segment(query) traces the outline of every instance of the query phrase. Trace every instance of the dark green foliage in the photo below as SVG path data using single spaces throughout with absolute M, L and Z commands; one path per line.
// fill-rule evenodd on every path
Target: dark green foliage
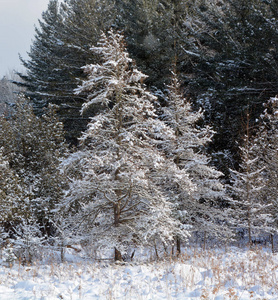
M 59 104 L 59 109 L 57 112 L 68 133 L 67 138 L 72 143 L 76 143 L 76 138 L 86 127 L 87 121 L 87 115 L 80 117 L 80 109 L 86 95 L 75 96 L 73 91 L 77 84 L 79 78 L 84 77 L 81 67 L 86 64 L 95 62 L 97 58 L 92 56 L 90 51 L 90 47 L 95 44 L 98 39 L 101 30 L 110 27 L 103 21 L 103 15 L 108 8 L 103 6 L 103 1 L 86 0 L 82 1 L 72 0 L 66 1 L 61 4 L 56 0 L 51 0 L 47 9 L 42 15 L 42 19 L 40 22 L 40 28 L 36 28 L 36 33 L 34 41 L 29 53 L 29 60 L 22 61 L 27 70 L 27 75 L 19 74 L 25 82 L 17 84 L 27 87 L 26 95 L 31 98 L 36 114 L 42 114 L 42 109 L 50 103 Z M 108 23 L 110 19 L 106 13 Z
M 41 29 L 35 28 L 36 33 L 34 41 L 28 54 L 30 58 L 29 62 L 21 59 L 27 70 L 27 75 L 20 74 L 21 77 L 25 82 L 24 86 L 28 87 L 27 95 L 31 97 L 35 108 L 41 110 L 46 104 L 46 97 L 51 98 L 56 97 L 60 94 L 66 94 L 67 81 L 63 72 L 65 67 L 62 60 L 66 55 L 66 48 L 61 38 L 63 30 L 63 19 L 59 11 L 58 1 L 52 0 L 49 4 L 47 11 L 42 14 L 42 20 L 39 20 L 40 28 Z
M 131 1 L 117 1 L 116 5 L 119 13 L 116 22 L 116 26 L 124 31 L 129 52 L 135 58 L 138 65 L 142 71 L 149 75 L 148 83 L 163 86 L 165 77 L 169 76 L 169 69 L 174 56 L 173 47 L 174 49 L 174 38 L 170 31 L 171 31 L 172 27 L 171 23 L 173 16 L 172 12 L 169 9 L 172 4 L 169 1 L 166 5 L 157 0 L 148 1 L 140 0 L 135 0 Z
M 278 25 L 277 21 L 278 13 L 276 1 L 258 1 L 229 0 L 224 2 L 218 1 L 202 1 L 200 5 L 196 6 L 196 13 L 199 19 L 194 19 L 188 32 L 188 36 L 192 35 L 194 43 L 187 49 L 194 52 L 196 56 L 189 57 L 183 67 L 182 73 L 191 75 L 184 78 L 184 84 L 187 88 L 188 92 L 198 104 L 204 106 L 207 112 L 207 120 L 213 123 L 217 131 L 214 143 L 214 151 L 228 149 L 235 154 L 236 150 L 235 141 L 240 134 L 243 113 L 247 106 L 250 106 L 255 118 L 261 113 L 261 104 L 278 91 L 277 68 Z
M 27 75 L 19 74 L 24 81 L 21 85 L 27 87 L 27 94 L 31 99 L 36 112 L 40 113 L 43 106 L 50 102 L 60 105 L 58 113 L 66 129 L 68 139 L 73 143 L 87 122 L 87 116 L 93 114 L 89 112 L 81 117 L 78 112 L 87 95 L 74 95 L 73 91 L 79 80 L 85 77 L 80 67 L 90 63 L 98 63 L 99 57 L 90 55 L 90 47 L 98 41 L 101 31 L 107 31 L 111 26 L 123 30 L 125 34 L 129 51 L 136 60 L 142 71 L 149 75 L 148 84 L 158 87 L 163 88 L 165 80 L 170 76 L 169 70 L 176 53 L 175 42 L 181 31 L 177 28 L 182 23 L 181 18 L 184 7 L 188 7 L 187 1 L 160 1 L 156 0 L 150 1 L 137 0 L 129 1 L 87 0 L 66 0 L 61 4 L 56 0 L 51 0 L 48 7 L 47 11 L 43 13 L 40 28 L 36 28 L 36 35 L 29 53 L 29 60 L 22 60 L 23 64 L 27 69 Z
M 165 81 L 168 81 L 172 64 L 177 54 L 181 57 L 182 53 L 181 48 L 176 44 L 183 34 L 182 28 L 185 26 L 183 21 L 191 7 L 191 1 L 169 1 L 153 0 L 149 1 L 139 0 L 135 0 L 129 1 L 125 0 L 123 1 L 116 1 L 117 16 L 116 21 L 116 27 L 124 32 L 129 52 L 136 61 L 141 70 L 149 76 L 146 82 L 149 86 L 154 86 L 157 88 L 164 88 Z
M 131 57 L 135 60 L 141 71 L 150 76 L 145 82 L 155 90 L 165 88 L 164 83 L 169 81 L 172 62 L 176 60 L 177 70 L 181 79 L 184 94 L 193 100 L 195 107 L 202 106 L 206 111 L 206 122 L 214 126 L 216 133 L 211 151 L 216 153 L 216 163 L 225 169 L 224 165 L 231 168 L 238 158 L 236 141 L 241 133 L 241 119 L 247 106 L 251 106 L 252 114 L 256 117 L 261 113 L 261 103 L 278 92 L 277 58 L 278 30 L 277 18 L 278 9 L 276 1 L 264 1 L 256 0 L 250 1 L 236 0 L 218 1 L 196 0 L 185 1 L 143 0 L 116 0 L 112 1 L 102 0 L 67 0 L 60 4 L 55 0 L 51 0 L 48 9 L 44 14 L 29 54 L 30 59 L 23 62 L 27 69 L 27 76 L 22 75 L 30 97 L 36 108 L 51 102 L 59 105 L 58 113 L 66 129 L 68 138 L 72 143 L 86 127 L 88 115 L 93 115 L 94 111 L 80 117 L 79 110 L 87 95 L 74 95 L 73 91 L 79 80 L 85 78 L 80 66 L 97 63 L 99 59 L 96 55 L 92 56 L 89 50 L 91 46 L 96 44 L 102 30 L 105 31 L 112 26 L 123 31 Z
M 18 182 L 17 190 L 20 189 L 20 194 L 16 199 L 14 196 L 13 205 L 19 210 L 18 215 L 25 218 L 34 217 L 43 225 L 47 226 L 51 217 L 53 208 L 58 203 L 63 192 L 62 191 L 66 183 L 65 179 L 60 175 L 58 167 L 61 159 L 67 153 L 67 147 L 63 135 L 63 127 L 61 122 L 59 122 L 51 106 L 41 118 L 34 115 L 31 104 L 25 99 L 21 97 L 16 103 L 15 112 L 11 118 L 0 117 L 0 146 L 7 161 L 10 169 Z M 12 215 L 12 220 L 16 217 Z
M 24 194 L 22 186 L 22 183 L 17 175 L 13 171 L 10 167 L 7 158 L 3 154 L 1 148 L 0 157 L 0 200 L 1 210 L 0 214 L 1 220 L 0 225 L 2 226 L 11 221 L 18 220 L 21 214 L 20 209 L 21 199 L 24 198 Z

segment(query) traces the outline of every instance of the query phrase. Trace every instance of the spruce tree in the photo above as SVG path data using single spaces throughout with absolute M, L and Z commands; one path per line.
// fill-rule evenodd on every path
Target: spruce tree
M 272 226 L 273 220 L 270 214 L 271 208 L 271 202 L 264 199 L 262 191 L 265 186 L 263 174 L 265 165 L 262 166 L 260 162 L 260 137 L 252 137 L 251 133 L 249 112 L 247 112 L 247 119 L 245 127 L 246 132 L 244 137 L 242 146 L 240 147 L 241 155 L 241 159 L 240 170 L 231 170 L 232 180 L 232 190 L 237 201 L 234 214 L 237 219 L 237 226 L 238 230 L 243 230 L 247 231 L 248 241 L 249 246 L 252 246 L 252 241 L 256 239 L 256 237 L 265 232 L 272 232 Z
M 186 172 L 180 170 L 157 149 L 160 136 L 172 136 L 173 132 L 162 122 L 157 119 L 152 102 L 157 100 L 144 87 L 141 82 L 147 77 L 136 69 L 125 48 L 124 40 L 122 35 L 109 31 L 108 35 L 103 34 L 97 47 L 92 47 L 92 51 L 100 55 L 103 60 L 98 64 L 87 65 L 83 68 L 88 77 L 76 90 L 77 94 L 85 90 L 89 92 L 88 100 L 83 106 L 83 112 L 92 105 L 100 104 L 104 107 L 101 113 L 91 118 L 88 128 L 83 134 L 81 139 L 84 148 L 73 155 L 63 163 L 65 172 L 76 173 L 71 182 L 70 189 L 62 207 L 68 209 L 71 222 L 76 225 L 73 229 L 79 231 L 82 237 L 86 238 L 94 245 L 101 248 L 115 248 L 115 260 L 121 259 L 121 255 L 131 246 L 142 246 L 158 242 L 168 243 L 178 231 L 181 236 L 186 237 L 188 233 L 172 215 L 172 206 L 164 189 L 165 183 L 174 184 L 182 186 L 184 191 L 191 192 L 192 185 Z
M 67 139 L 74 144 L 81 131 L 85 130 L 88 120 L 87 116 L 80 117 L 80 109 L 86 95 L 75 95 L 73 91 L 76 86 L 77 79 L 83 77 L 83 73 L 81 67 L 87 63 L 96 62 L 97 58 L 90 53 L 90 47 L 95 44 L 100 34 L 100 30 L 104 30 L 108 22 L 110 28 L 110 21 L 109 12 L 111 5 L 106 1 L 84 0 L 81 1 L 71 0 L 60 3 L 58 0 L 51 0 L 46 11 L 42 14 L 42 18 L 39 22 L 39 27 L 35 29 L 36 32 L 34 40 L 29 52 L 29 60 L 20 59 L 27 70 L 27 74 L 19 74 L 23 82 L 16 81 L 17 84 L 27 88 L 26 95 L 31 99 L 35 113 L 41 115 L 44 107 L 47 107 L 49 103 L 55 104 L 59 106 L 57 113 L 64 125 L 67 135 Z M 105 14 L 107 22 L 102 21 Z
M 23 85 L 28 88 L 27 89 L 26 95 L 32 98 L 35 109 L 41 111 L 43 107 L 47 106 L 48 97 L 49 98 L 57 97 L 57 94 L 65 94 L 67 87 L 63 63 L 63 59 L 66 55 L 66 47 L 64 47 L 64 41 L 61 39 L 64 25 L 64 21 L 59 10 L 59 2 L 56 0 L 51 0 L 49 3 L 48 8 L 42 15 L 42 20 L 39 20 L 40 27 L 35 29 L 36 36 L 28 54 L 30 59 L 26 61 L 21 58 L 23 65 L 27 70 L 27 74 L 19 74 L 24 81 Z
M 204 118 L 204 114 L 201 110 L 194 112 L 190 103 L 182 94 L 179 80 L 174 67 L 172 74 L 172 78 L 171 83 L 168 87 L 167 107 L 163 108 L 163 113 L 162 117 L 169 126 L 173 129 L 175 134 L 174 139 L 166 141 L 163 146 L 167 156 L 173 160 L 179 168 L 185 170 L 196 187 L 192 193 L 187 195 L 181 194 L 178 201 L 176 199 L 176 212 L 181 221 L 192 226 L 191 231 L 199 234 L 202 233 L 206 239 L 208 236 L 213 237 L 223 238 L 231 236 L 231 231 L 227 228 L 228 220 L 227 212 L 221 206 L 224 200 L 229 200 L 225 192 L 225 188 L 221 181 L 223 174 L 210 165 L 211 161 L 207 153 L 207 145 L 211 142 L 214 132 L 210 126 L 201 126 L 201 122 Z M 178 238 L 177 243 L 177 249 L 180 253 L 180 242 Z
M 277 128 L 278 130 L 278 122 L 277 118 L 278 114 L 278 101 L 277 97 L 271 97 L 264 105 L 265 109 L 260 119 L 261 123 L 257 134 L 258 138 L 257 138 L 260 151 L 259 155 L 261 163 L 264 168 L 262 175 L 264 180 L 265 185 L 262 192 L 264 201 L 271 204 L 271 206 L 268 210 L 272 217 L 274 222 L 273 221 L 272 235 L 277 232 L 277 227 L 278 223 L 277 216 L 278 209 L 277 196 L 278 186 L 277 181 L 278 159 L 277 147 L 278 143 Z

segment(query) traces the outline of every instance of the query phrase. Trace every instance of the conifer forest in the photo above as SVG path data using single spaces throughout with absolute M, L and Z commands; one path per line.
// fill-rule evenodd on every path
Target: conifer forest
M 62 263 L 67 260 L 69 249 L 83 252 L 92 260 L 108 259 L 123 264 L 152 254 L 156 261 L 182 260 L 189 253 L 193 246 L 204 250 L 236 247 L 250 251 L 258 246 L 268 248 L 261 255 L 276 255 L 278 242 L 278 2 L 257 0 L 50 0 L 46 11 L 42 14 L 26 59 L 20 58 L 25 70 L 9 81 L 0 80 L 0 215 L 0 239 L 3 263 L 20 260 L 22 264 L 31 264 L 42 257 L 43 250 L 57 252 Z M 202 293 L 189 294 L 188 299 L 215 299 L 217 292 L 202 289 Z M 216 299 L 252 299 L 251 295 L 241 298 L 239 293 L 227 288 L 230 294 Z M 186 299 L 179 292 L 177 297 L 142 295 L 143 299 Z M 262 299 L 277 299 L 278 290 L 262 294 L 255 290 L 253 295 L 261 295 Z M 91 295 L 83 299 L 133 299 L 120 297 L 95 298 Z M 62 295 L 59 299 L 72 299 Z

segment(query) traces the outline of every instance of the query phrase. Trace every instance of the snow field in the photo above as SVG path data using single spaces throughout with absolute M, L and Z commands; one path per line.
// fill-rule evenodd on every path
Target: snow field
M 198 249 L 189 249 L 178 259 L 169 258 L 159 261 L 116 264 L 109 262 L 93 262 L 89 260 L 62 263 L 54 262 L 48 264 L 38 263 L 31 266 L 24 266 L 17 262 L 10 268 L 1 264 L 0 271 L 0 299 L 21 299 L 43 299 L 47 300 L 62 299 L 134 299 L 138 300 L 173 299 L 210 299 L 219 300 L 230 299 L 234 300 L 255 299 L 278 299 L 278 286 L 277 282 L 278 268 L 278 255 L 267 251 L 257 249 L 253 251 L 232 248 L 227 252 L 223 250 L 211 251 L 205 251 Z

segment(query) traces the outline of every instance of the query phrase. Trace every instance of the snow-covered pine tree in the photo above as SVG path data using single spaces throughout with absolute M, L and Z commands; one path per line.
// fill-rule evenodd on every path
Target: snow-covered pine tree
M 179 222 L 173 218 L 171 205 L 161 182 L 180 185 L 188 194 L 193 187 L 185 171 L 180 170 L 158 150 L 156 143 L 160 136 L 173 137 L 173 132 L 164 123 L 158 120 L 152 102 L 157 99 L 145 89 L 142 83 L 146 76 L 137 70 L 125 49 L 124 38 L 121 34 L 109 31 L 108 35 L 103 34 L 97 46 L 92 48 L 93 52 L 98 54 L 102 59 L 100 64 L 87 65 L 83 68 L 89 77 L 76 90 L 76 94 L 85 91 L 89 92 L 88 100 L 83 106 L 82 112 L 92 105 L 101 103 L 105 109 L 99 114 L 91 118 L 88 128 L 83 134 L 81 141 L 84 147 L 79 151 L 63 162 L 63 169 L 71 174 L 75 168 L 77 174 L 71 181 L 71 186 L 62 207 L 72 213 L 71 220 L 82 236 L 100 249 L 115 249 L 115 260 L 120 260 L 122 253 L 126 252 L 129 246 L 142 246 L 159 241 L 165 243 L 169 242 L 178 231 L 184 237 L 188 234 L 187 230 L 181 230 Z
M 54 108 L 50 107 L 41 118 L 34 115 L 32 107 L 27 99 L 23 97 L 19 97 L 13 108 L 15 109 L 9 119 L 4 116 L 0 116 L 0 145 L 12 171 L 18 176 L 24 193 L 16 209 L 21 210 L 20 214 L 26 218 L 31 216 L 38 221 L 40 225 L 44 226 L 44 230 L 52 234 L 50 225 L 51 211 L 60 200 L 65 182 L 60 173 L 58 167 L 61 159 L 67 151 L 67 146 L 64 139 L 63 132 L 63 127 L 55 115 Z
M 242 146 L 240 147 L 241 155 L 241 159 L 240 170 L 231 170 L 232 191 L 234 192 L 235 199 L 237 200 L 237 204 L 235 208 L 235 218 L 237 218 L 237 226 L 239 230 L 245 229 L 248 234 L 248 242 L 251 247 L 252 240 L 259 234 L 272 231 L 271 225 L 272 219 L 269 213 L 271 207 L 269 203 L 262 198 L 262 190 L 265 185 L 263 178 L 264 167 L 261 166 L 260 159 L 260 148 L 259 141 L 260 137 L 251 137 L 250 118 L 250 114 L 248 110 L 245 127 L 246 132 L 244 137 Z
M 0 149 L 0 200 L 1 210 L 0 215 L 1 219 L 0 224 L 0 245 L 7 238 L 13 236 L 13 248 L 10 249 L 10 253 L 14 259 L 18 258 L 25 262 L 31 263 L 35 254 L 38 254 L 43 240 L 39 224 L 35 220 L 31 224 L 30 219 L 32 216 L 30 210 L 30 201 L 28 192 L 26 192 L 27 186 L 21 178 L 11 169 L 7 158 L 3 156 L 2 149 Z
M 257 141 L 260 146 L 260 152 L 259 154 L 261 162 L 265 168 L 262 173 L 265 185 L 263 189 L 263 197 L 265 202 L 273 204 L 268 211 L 270 212 L 274 220 L 272 233 L 277 232 L 278 226 L 278 196 L 277 198 L 278 190 L 278 148 L 278 97 L 274 97 L 269 99 L 264 105 L 265 109 L 263 114 L 261 116 L 261 123 L 260 127 L 258 131 L 258 137 Z
M 190 195 L 180 195 L 176 207 L 176 212 L 182 222 L 192 225 L 192 232 L 204 233 L 204 241 L 207 235 L 217 237 L 228 237 L 231 233 L 227 228 L 227 219 L 226 212 L 220 207 L 221 201 L 228 198 L 225 192 L 225 188 L 220 179 L 223 174 L 210 165 L 210 160 L 206 150 L 206 146 L 211 140 L 214 133 L 211 127 L 198 125 L 203 118 L 203 112 L 200 110 L 195 113 L 192 109 L 191 104 L 182 94 L 179 81 L 174 67 L 172 73 L 172 78 L 171 83 L 168 87 L 168 100 L 167 107 L 163 108 L 163 118 L 168 125 L 174 130 L 175 134 L 174 139 L 166 141 L 163 146 L 169 158 L 173 160 L 180 169 L 186 170 L 196 187 L 195 191 Z M 178 238 L 177 243 L 177 251 L 180 251 L 180 244 Z M 182 212 L 186 210 L 186 215 Z

